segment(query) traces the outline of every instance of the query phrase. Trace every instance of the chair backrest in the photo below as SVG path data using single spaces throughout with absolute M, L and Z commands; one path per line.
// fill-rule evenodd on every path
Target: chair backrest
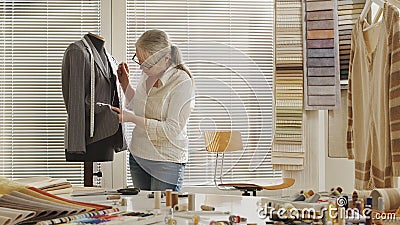
M 243 149 L 242 139 L 240 131 L 205 131 L 204 134 L 206 149 L 209 152 L 225 152 L 241 150 Z

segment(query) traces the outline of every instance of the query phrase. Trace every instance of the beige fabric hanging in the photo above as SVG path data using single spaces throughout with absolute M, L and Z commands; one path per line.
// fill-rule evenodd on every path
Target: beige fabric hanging
M 392 177 L 400 175 L 400 43 L 399 14 L 398 9 L 388 4 L 385 4 L 382 21 L 375 24 L 364 32 L 364 28 L 369 25 L 364 21 L 357 21 L 352 34 L 352 42 L 350 58 L 348 104 L 347 150 L 349 159 L 355 159 L 355 189 L 367 189 L 393 187 Z

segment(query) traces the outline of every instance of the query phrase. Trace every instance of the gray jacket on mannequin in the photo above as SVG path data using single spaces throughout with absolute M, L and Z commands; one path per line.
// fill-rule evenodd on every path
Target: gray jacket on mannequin
M 87 145 L 91 144 L 116 134 L 120 126 L 118 119 L 118 114 L 111 109 L 110 105 L 119 107 L 118 95 L 116 89 L 115 79 L 110 76 L 117 76 L 114 70 L 104 65 L 100 56 L 87 35 L 83 36 L 91 48 L 93 55 L 95 64 L 94 69 L 95 79 L 95 83 L 94 126 L 94 135 L 90 138 L 90 98 L 91 90 L 90 79 L 91 75 L 90 54 L 86 46 L 81 40 L 70 44 L 64 54 L 62 65 L 62 89 L 64 101 L 68 116 L 65 126 L 65 148 L 67 152 L 77 154 L 85 154 Z M 126 146 L 125 139 L 121 137 L 122 143 L 114 143 L 119 147 L 114 150 L 116 151 L 126 150 Z M 107 65 L 111 65 L 111 59 L 109 55 L 107 58 Z

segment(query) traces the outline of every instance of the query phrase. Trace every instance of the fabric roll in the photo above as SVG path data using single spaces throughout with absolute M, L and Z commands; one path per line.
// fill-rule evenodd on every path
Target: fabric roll
M 379 197 L 383 197 L 385 205 L 385 209 L 388 210 L 394 210 L 399 208 L 400 206 L 400 189 L 396 188 L 385 188 L 381 189 L 373 189 L 370 195 L 373 199 L 373 203 L 372 207 L 376 209 L 378 208 L 378 199 Z

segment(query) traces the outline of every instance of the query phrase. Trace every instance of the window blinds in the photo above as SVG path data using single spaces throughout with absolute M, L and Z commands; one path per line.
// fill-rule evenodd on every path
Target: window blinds
M 192 71 L 196 85 L 196 106 L 189 120 L 188 133 L 190 142 L 189 149 L 189 161 L 186 167 L 184 185 L 212 185 L 215 159 L 215 154 L 205 152 L 203 130 L 239 130 L 242 134 L 244 150 L 225 155 L 224 176 L 226 181 L 237 181 L 256 178 L 280 177 L 282 172 L 273 170 L 271 164 L 272 114 L 273 41 L 273 10 L 274 4 L 272 0 L 262 0 L 240 1 L 236 0 L 216 1 L 186 1 L 182 0 L 168 1 L 153 1 L 127 0 L 127 60 L 131 69 L 132 77 L 132 85 L 136 87 L 140 72 L 138 66 L 130 60 L 135 52 L 135 42 L 144 31 L 151 29 L 163 29 L 169 34 L 172 41 L 180 47 L 185 62 Z M 128 174 L 128 185 L 132 183 Z
M 43 0 L 28 1 L 12 0 L 2 0 L 0 4 L 0 129 L 1 136 L 0 143 L 0 176 L 4 176 L 12 179 L 33 176 L 42 175 L 67 178 L 71 183 L 83 185 L 83 163 L 75 163 L 65 162 L 64 149 L 64 125 L 66 114 L 61 91 L 61 65 L 63 54 L 69 44 L 80 39 L 88 31 L 100 33 L 100 0 L 71 0 L 67 1 Z

